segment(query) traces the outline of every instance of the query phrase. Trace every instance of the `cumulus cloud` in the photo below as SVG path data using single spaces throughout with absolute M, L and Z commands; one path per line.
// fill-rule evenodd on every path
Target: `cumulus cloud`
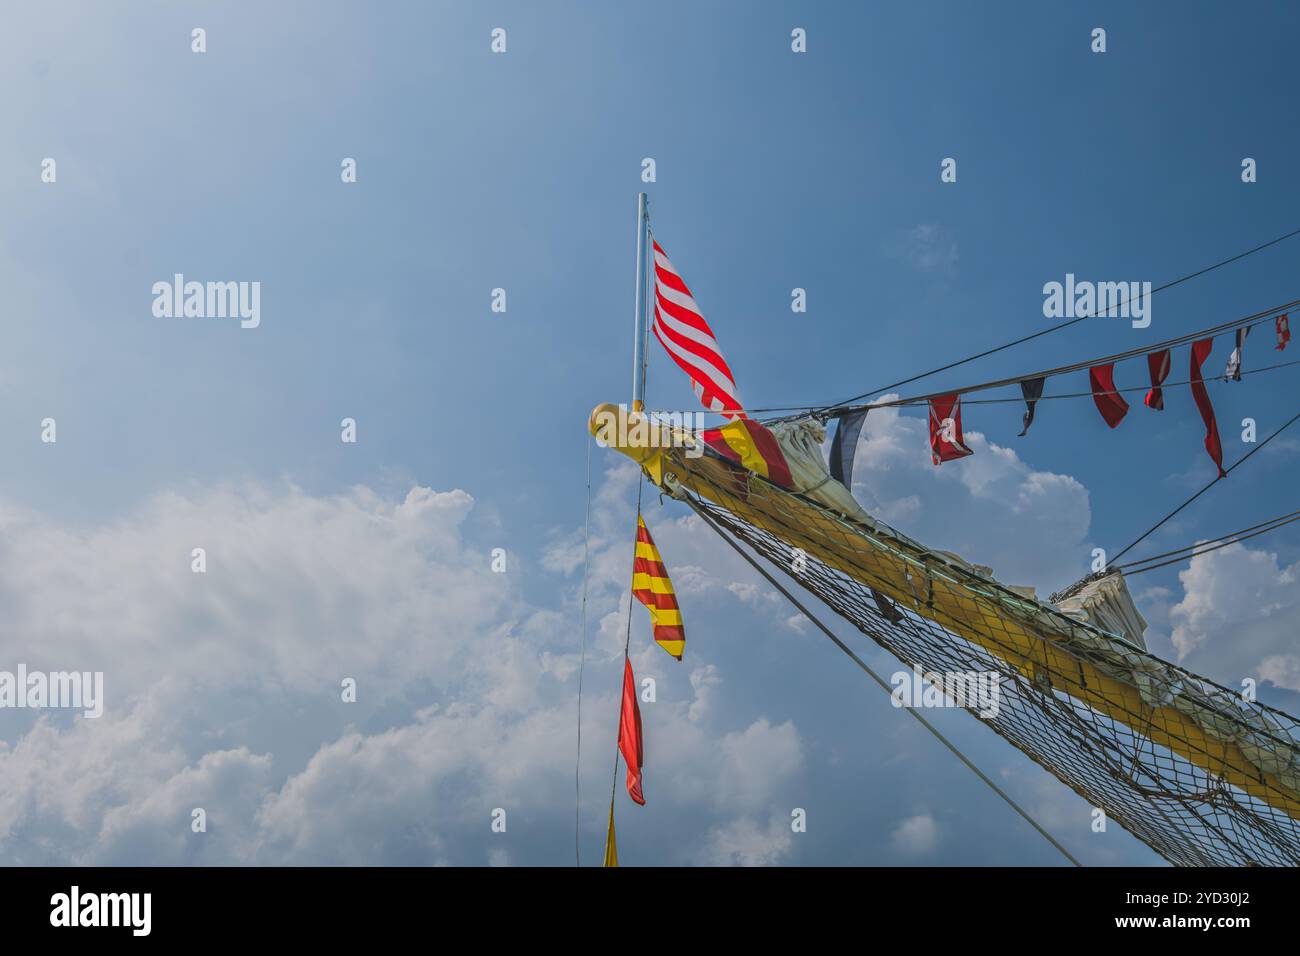
M 990 566 L 1003 583 L 1032 585 L 1046 592 L 1078 579 L 1087 571 L 1087 539 L 1091 518 L 1088 490 L 1072 476 L 1037 470 L 1012 450 L 998 445 L 977 431 L 964 434 L 975 455 L 935 468 L 930 459 L 927 422 L 920 414 L 882 407 L 868 413 L 859 441 L 852 492 L 869 512 L 932 547 L 952 551 L 974 563 Z
M 938 224 L 919 224 L 901 233 L 888 248 L 888 252 L 894 257 L 907 263 L 919 272 L 948 274 L 954 269 L 959 258 L 958 245 L 950 230 Z
M 1282 567 L 1275 552 L 1251 549 L 1238 543 L 1194 557 L 1178 577 L 1184 591 L 1180 600 L 1169 608 L 1172 641 L 1180 663 L 1232 684 L 1244 677 L 1255 677 L 1291 690 L 1300 690 L 1300 655 L 1295 651 L 1296 621 L 1300 619 L 1300 563 Z
M 491 707 L 460 706 L 421 710 L 414 723 L 373 734 L 350 733 L 320 748 L 302 772 L 294 775 L 263 803 L 257 817 L 259 839 L 255 851 L 258 862 L 292 860 L 304 863 L 333 864 L 370 860 L 451 863 L 480 862 L 468 858 L 466 833 L 487 832 L 491 810 L 505 809 L 508 833 L 512 809 L 532 807 L 539 802 L 558 804 L 558 776 L 548 773 L 549 768 L 566 763 L 572 756 L 571 711 L 547 707 L 513 722 Z
M 434 675 L 446 672 L 465 647 L 451 632 L 483 634 L 500 625 L 510 577 L 491 574 L 486 555 L 465 553 L 457 530 L 474 503 L 469 494 L 415 488 L 400 502 L 385 501 L 364 487 L 342 496 L 317 499 L 291 486 L 281 489 L 224 487 L 156 497 L 132 518 L 85 531 L 60 526 L 39 515 L 10 508 L 0 511 L 0 531 L 5 543 L 0 554 L 0 604 L 13 631 L 8 650 L 32 667 L 104 670 L 112 707 L 170 675 L 190 675 L 212 684 L 227 682 L 301 691 L 336 684 L 342 675 L 364 676 L 372 692 L 393 687 L 413 668 Z M 207 573 L 192 573 L 191 552 L 205 550 Z M 428 586 L 429 574 L 437 574 L 439 588 Z
M 694 699 L 688 710 L 687 718 L 694 722 L 703 718 L 707 712 L 713 697 L 712 689 L 718 686 L 722 682 L 715 664 L 709 664 L 703 667 L 693 669 L 690 676 L 690 680 L 694 693 Z
M 741 818 L 710 830 L 703 846 L 694 861 L 700 865 L 720 866 L 765 866 L 781 863 L 792 848 L 792 831 L 787 821 L 774 817 L 764 824 L 750 818 Z
M 159 496 L 110 525 L 79 529 L 12 506 L 0 508 L 0 599 L 9 627 L 7 668 L 104 670 L 106 714 L 92 721 L 63 712 L 25 713 L 0 744 L 0 843 L 9 859 L 27 863 L 547 863 L 546 845 L 568 830 L 572 801 L 577 662 L 570 594 L 565 608 L 535 605 L 520 594 L 519 575 L 491 573 L 490 549 L 467 542 L 465 525 L 475 503 L 468 493 L 416 487 L 394 501 L 363 487 L 336 496 L 314 496 L 288 484 L 210 487 Z M 752 715 L 737 724 L 718 667 L 698 652 L 685 672 L 647 640 L 637 657 L 639 673 L 658 674 L 668 693 L 646 713 L 646 743 L 655 757 L 647 785 L 657 803 L 698 826 L 697 847 L 713 829 L 764 819 L 782 786 L 803 768 L 803 744 L 792 722 Z M 615 513 L 630 482 L 616 469 L 596 513 L 595 611 L 624 621 L 615 604 L 626 595 L 629 539 Z M 617 698 L 609 681 L 588 693 L 583 717 L 588 739 L 608 739 Z M 584 765 L 584 785 L 608 793 L 607 750 Z M 494 843 L 489 823 L 494 808 L 506 810 L 509 833 L 533 836 Z M 622 654 L 621 632 L 614 648 L 591 648 L 589 667 L 611 666 Z M 356 680 L 357 704 L 341 702 L 342 678 Z M 206 549 L 207 573 L 190 569 L 195 546 Z M 196 808 L 206 813 L 206 833 L 190 827 Z
M 928 855 L 936 849 L 939 843 L 939 826 L 930 814 L 918 814 L 901 821 L 892 833 L 892 845 L 897 852 L 906 857 L 918 857 Z

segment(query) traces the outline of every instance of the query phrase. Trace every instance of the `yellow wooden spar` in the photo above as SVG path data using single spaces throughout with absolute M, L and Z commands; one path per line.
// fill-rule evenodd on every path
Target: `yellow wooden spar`
M 590 430 L 599 442 L 635 460 L 658 487 L 674 497 L 698 496 L 779 539 L 984 650 L 1048 693 L 1063 693 L 1127 727 L 1267 805 L 1300 821 L 1300 776 L 1293 742 L 1267 723 L 1241 721 L 1221 697 L 1207 698 L 1194 677 L 1104 632 L 1068 617 L 1055 608 L 1019 594 L 966 566 L 927 549 L 883 524 L 868 525 L 835 513 L 800 494 L 791 493 L 713 454 L 700 454 L 696 437 L 687 431 L 612 427 L 626 413 L 607 403 L 592 411 Z M 1058 774 L 1072 788 L 1086 797 L 1085 788 Z M 1171 679 L 1182 690 L 1167 694 Z

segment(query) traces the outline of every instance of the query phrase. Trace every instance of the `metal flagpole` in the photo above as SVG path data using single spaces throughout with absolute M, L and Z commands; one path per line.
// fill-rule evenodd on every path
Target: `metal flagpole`
M 637 255 L 633 363 L 633 411 L 640 412 L 644 410 L 644 373 L 646 336 L 645 321 L 647 282 L 647 195 L 643 192 L 638 194 L 637 239 Z M 618 866 L 614 841 L 614 802 L 617 790 L 620 741 L 616 740 L 615 744 L 608 829 L 604 866 Z M 633 602 L 633 595 L 629 587 L 624 657 L 628 659 Z M 639 520 L 643 480 L 639 480 L 637 494 L 637 516 Z M 623 677 L 620 672 L 619 714 L 621 732 Z M 635 546 L 634 542 L 633 567 L 635 569 Z
M 647 248 L 646 238 L 648 217 L 647 210 L 647 195 L 643 192 L 638 194 L 637 239 L 637 256 L 636 309 L 634 331 L 633 370 L 633 394 L 632 411 L 642 411 L 644 407 L 643 380 L 642 370 L 645 360 L 644 350 L 645 338 L 643 326 L 645 313 L 646 283 L 645 279 Z

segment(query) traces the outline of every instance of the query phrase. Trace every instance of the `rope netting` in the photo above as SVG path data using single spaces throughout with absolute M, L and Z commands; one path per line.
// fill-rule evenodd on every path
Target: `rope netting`
M 711 454 L 692 459 L 675 450 L 664 459 L 663 486 L 803 587 L 907 667 L 928 675 L 997 674 L 999 698 L 995 716 L 967 700 L 964 709 L 1174 865 L 1300 865 L 1300 738 L 1296 719 L 1157 658 L 1129 642 L 1073 619 L 953 556 L 927 549 L 884 525 L 868 524 L 838 514 Z

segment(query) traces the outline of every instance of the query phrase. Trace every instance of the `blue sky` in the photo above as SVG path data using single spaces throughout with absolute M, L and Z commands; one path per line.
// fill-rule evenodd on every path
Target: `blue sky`
M 61 667 L 105 667 L 112 697 L 103 723 L 0 717 L 1 755 L 31 779 L 0 802 L 7 857 L 20 861 L 561 863 L 570 852 L 580 543 L 589 409 L 628 397 L 636 192 L 649 191 L 656 235 L 687 279 L 752 406 L 831 402 L 1043 327 L 1042 284 L 1065 278 L 1164 282 L 1295 228 L 1291 53 L 1300 15 L 1288 5 L 1141 4 L 666 3 L 649 8 L 597 3 L 18 5 L 0 43 L 5 141 L 0 147 L 0 261 L 8 345 L 0 356 L 0 476 L 13 656 Z M 690 636 L 686 663 L 634 656 L 662 685 L 647 715 L 647 809 L 620 803 L 620 843 L 628 863 L 1059 863 L 1052 851 L 785 611 L 674 505 L 654 502 L 651 524 L 680 583 Z M 917 415 L 871 417 L 863 504 L 911 535 L 1049 591 L 1086 573 L 1092 547 L 1118 548 L 1213 475 L 1190 396 L 1175 388 L 1162 415 L 1139 407 L 1112 433 L 1087 400 L 1045 403 L 1025 439 L 1017 405 L 970 407 L 964 426 L 983 435 L 975 459 L 931 469 Z M 1299 548 L 1287 530 L 1245 550 L 1141 579 L 1152 648 L 1226 684 L 1267 673 L 1263 699 L 1295 710 L 1300 672 L 1286 641 Z M 1098 319 L 923 383 L 926 392 L 1136 347 L 1296 299 L 1294 240 L 1155 297 L 1150 329 Z M 585 855 L 598 856 L 635 484 L 609 452 L 594 452 L 597 531 L 583 782 Z M 961 714 L 943 722 L 1090 863 L 1151 862 L 1154 856 L 1121 832 L 1092 836 L 1083 804 Z M 1151 540 L 1153 552 L 1289 512 L 1297 444 L 1280 439 Z M 262 326 L 153 317 L 151 285 L 179 271 L 194 279 L 262 282 Z M 1294 414 L 1295 372 L 1287 369 L 1211 388 L 1229 462 L 1244 453 L 1237 423 L 1250 415 L 1265 435 Z M 649 404 L 691 409 L 689 384 L 652 343 Z M 226 542 L 197 595 L 187 556 L 198 539 Z M 87 754 L 105 747 L 139 767 L 139 782 L 102 774 Z M 227 808 L 206 842 L 188 833 L 189 802 Z M 356 672 L 364 692 L 351 712 L 336 702 L 339 676 Z M 479 824 L 496 805 L 517 813 L 506 836 Z M 809 833 L 784 836 L 791 806 L 809 809 Z M 1277 356 L 1258 328 L 1245 367 Z M 512 555 L 506 576 L 486 572 L 491 547 Z M 1118 367 L 1119 385 L 1143 384 L 1142 361 Z M 58 419 L 57 445 L 38 441 L 43 417 Z M 339 442 L 341 418 L 357 419 L 359 443 Z M 359 182 L 340 183 L 342 157 L 356 157 Z M 52 796 L 83 773 L 75 806 Z M 790 312 L 791 288 L 807 289 L 808 313 Z M 1107 29 L 1107 53 L 1089 52 L 1090 30 Z M 790 52 L 792 28 L 808 30 L 808 53 Z M 942 158 L 958 160 L 958 182 L 940 183 Z M 207 29 L 208 53 L 189 51 L 193 27 Z M 1258 161 L 1259 182 L 1240 182 L 1242 158 Z M 42 158 L 58 161 L 58 183 L 40 182 Z M 489 52 L 492 28 L 507 30 L 507 53 Z M 642 158 L 656 159 L 657 182 L 640 183 Z M 507 289 L 507 313 L 489 311 L 495 287 Z M 1218 372 L 1230 348 L 1220 339 L 1207 366 Z

